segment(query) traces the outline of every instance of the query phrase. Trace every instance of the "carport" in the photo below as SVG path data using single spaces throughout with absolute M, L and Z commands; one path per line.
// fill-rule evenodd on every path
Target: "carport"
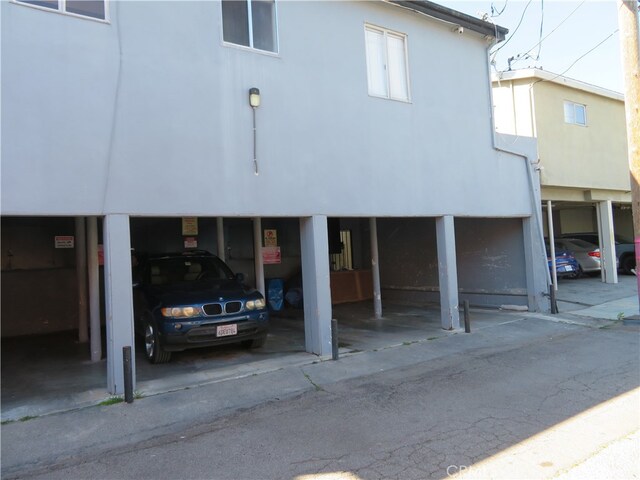
M 592 201 L 550 200 L 542 203 L 545 237 L 549 238 L 569 235 L 573 233 L 588 233 L 593 232 L 599 240 L 595 244 L 600 248 L 602 265 L 601 276 L 602 281 L 606 283 L 618 283 L 618 269 L 616 265 L 616 238 L 621 237 L 633 238 L 633 225 L 630 205 L 623 202 L 614 202 L 610 200 Z M 633 260 L 633 253 L 629 252 L 628 256 L 624 254 L 620 257 L 625 265 L 619 265 L 624 273 L 631 273 L 626 263 L 627 257 Z M 562 195 L 558 194 L 559 197 L 567 197 L 566 191 Z
M 252 373 L 284 361 L 307 361 L 331 354 L 330 318 L 340 320 L 340 342 L 346 353 L 423 340 L 445 330 L 459 329 L 459 302 L 467 298 L 472 305 L 493 307 L 507 303 L 530 305 L 530 276 L 537 274 L 535 267 L 530 274 L 524 270 L 533 257 L 527 258 L 528 219 L 477 219 L 446 217 L 377 218 L 360 217 L 342 218 L 235 218 L 198 217 L 194 223 L 194 217 L 131 217 L 118 215 L 104 220 L 104 232 L 107 302 L 104 317 L 120 323 L 132 313 L 124 300 L 131 296 L 131 251 L 177 251 L 187 248 L 201 248 L 222 254 L 235 271 L 246 273 L 250 284 L 256 279 L 285 278 L 301 268 L 304 286 L 304 309 L 289 308 L 273 314 L 269 340 L 264 348 L 251 353 L 233 346 L 180 352 L 170 365 L 150 366 L 138 350 L 135 358 L 136 390 L 145 394 Z M 70 328 L 56 337 L 41 336 L 14 340 L 11 348 L 3 348 L 3 414 L 23 416 L 25 406 L 34 405 L 36 415 L 72 398 L 81 404 L 92 404 L 105 398 L 105 382 L 111 393 L 120 394 L 115 382 L 122 371 L 121 345 L 133 345 L 130 326 L 107 323 L 113 334 L 101 337 L 100 348 L 108 357 L 91 363 L 87 344 L 77 343 Z M 346 298 L 354 289 L 331 280 L 331 273 L 353 278 L 360 267 L 369 277 L 370 286 L 360 290 L 366 300 Z M 253 253 L 267 246 L 266 231 L 280 249 L 281 263 L 268 263 Z M 339 234 L 349 230 L 352 244 L 348 255 L 344 248 L 344 239 L 339 239 L 340 248 L 330 248 L 336 227 Z M 26 388 L 37 381 L 38 391 Z M 28 358 L 51 360 L 29 363 Z M 383 294 L 374 301 L 377 288 Z M 326 252 L 334 266 L 332 273 Z

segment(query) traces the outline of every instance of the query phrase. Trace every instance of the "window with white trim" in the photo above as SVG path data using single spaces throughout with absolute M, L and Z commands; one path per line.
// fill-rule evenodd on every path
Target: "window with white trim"
M 277 37 L 275 0 L 222 0 L 223 40 L 229 43 L 271 52 L 277 52 Z
M 106 11 L 105 0 L 14 0 L 18 3 L 24 4 L 45 9 L 49 9 L 64 13 L 68 13 L 92 18 L 102 20 L 106 20 Z
M 406 35 L 370 25 L 365 25 L 365 34 L 368 86 L 369 95 L 403 101 L 409 101 L 409 84 L 407 63 L 407 39 Z
M 574 124 L 584 126 L 586 126 L 586 106 L 584 105 L 568 101 L 564 101 L 564 115 L 565 123 Z

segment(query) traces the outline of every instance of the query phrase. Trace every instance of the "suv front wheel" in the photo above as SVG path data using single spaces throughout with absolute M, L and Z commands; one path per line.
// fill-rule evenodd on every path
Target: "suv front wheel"
M 145 318 L 144 323 L 144 349 L 147 359 L 154 364 L 165 363 L 170 361 L 171 353 L 164 350 L 161 344 L 158 331 L 155 322 L 149 318 Z

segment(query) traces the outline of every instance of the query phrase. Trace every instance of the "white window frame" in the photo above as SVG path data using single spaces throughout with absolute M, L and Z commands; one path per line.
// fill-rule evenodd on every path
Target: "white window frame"
M 105 11 L 105 18 L 102 19 L 66 11 L 66 0 L 58 0 L 58 8 L 56 9 L 28 3 L 18 0 L 11 0 L 11 3 L 31 8 L 42 11 L 50 12 L 82 19 L 94 21 L 96 22 L 110 24 L 110 19 L 109 0 L 103 0 Z
M 587 118 L 587 107 L 586 105 L 567 100 L 563 101 L 563 109 L 564 121 L 568 124 L 586 127 L 588 123 Z M 576 109 L 578 107 L 582 108 L 584 113 L 584 123 L 577 122 Z M 566 112 L 569 106 L 572 110 L 572 118 L 567 118 Z
M 222 7 L 222 2 L 220 2 L 220 32 L 222 44 L 225 46 L 233 47 L 274 56 L 279 56 L 279 36 L 278 13 L 278 0 L 274 0 L 275 32 L 275 50 L 273 51 L 260 49 L 253 46 L 253 26 L 252 7 L 251 0 L 241 0 L 246 2 L 248 7 L 247 12 L 249 32 L 249 46 L 229 42 L 224 40 L 224 21 Z
M 408 35 L 397 31 L 371 24 L 365 23 L 364 27 L 365 39 L 365 53 L 367 65 L 367 84 L 369 96 L 397 101 L 407 103 L 411 103 L 411 85 L 409 73 L 408 42 Z M 368 30 L 383 34 L 384 38 L 385 54 L 385 72 L 387 91 L 387 95 L 382 95 L 371 92 L 369 73 L 369 54 L 367 50 L 367 43 L 366 38 Z M 404 60 L 407 98 L 398 98 L 391 95 L 391 90 L 389 72 L 387 67 L 388 61 L 388 43 L 387 38 L 389 34 L 402 38 L 404 49 Z

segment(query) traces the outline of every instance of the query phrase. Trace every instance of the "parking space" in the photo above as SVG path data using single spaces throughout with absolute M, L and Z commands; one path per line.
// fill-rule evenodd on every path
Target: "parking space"
M 95 363 L 89 362 L 85 344 L 79 344 L 74 332 L 62 332 L 55 334 L 30 336 L 5 339 L 2 344 L 2 420 L 12 420 L 96 404 L 109 399 L 104 386 L 106 382 L 106 360 Z M 175 353 L 171 363 L 152 366 L 145 358 L 140 343 L 136 345 L 137 394 L 149 395 L 276 370 L 286 365 L 303 365 L 318 361 L 318 356 L 305 352 L 303 310 L 288 308 L 272 315 L 271 327 L 267 343 L 260 349 L 248 350 L 236 344 Z M 406 301 L 385 301 L 382 320 L 373 318 L 371 301 L 334 305 L 333 316 L 339 321 L 339 340 L 341 356 L 355 354 L 361 351 L 372 351 L 435 339 L 452 334 L 441 328 L 439 304 L 410 300 Z M 562 281 L 558 298 L 560 312 L 569 312 L 634 295 L 636 287 L 636 277 L 624 276 L 618 285 L 605 284 L 593 277 Z M 505 320 L 504 314 L 494 309 L 472 308 L 473 331 L 500 323 Z
M 25 337 L 2 343 L 2 421 L 13 420 L 98 404 L 109 399 L 104 387 L 106 380 L 105 360 L 95 363 L 88 361 L 85 348 L 68 332 L 52 335 Z M 137 394 L 145 396 L 272 371 L 287 365 L 303 365 L 318 361 L 318 356 L 304 352 L 304 324 L 302 310 L 288 309 L 273 316 L 268 340 L 264 347 L 256 350 L 247 350 L 236 344 L 187 351 L 176 353 L 170 364 L 153 365 L 147 362 L 138 344 L 136 354 Z M 374 319 L 371 314 L 371 301 L 336 305 L 333 316 L 338 319 L 340 352 L 343 356 L 430 340 L 452 334 L 441 329 L 439 308 L 437 304 L 422 303 L 386 303 L 383 319 Z M 473 309 L 473 330 L 487 327 L 505 320 L 499 311 L 485 309 Z

